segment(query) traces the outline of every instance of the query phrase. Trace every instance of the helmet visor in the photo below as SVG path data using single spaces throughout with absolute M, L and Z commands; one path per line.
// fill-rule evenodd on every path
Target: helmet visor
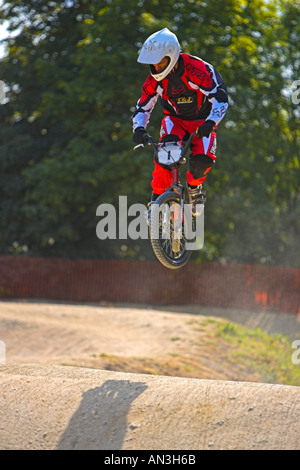
M 160 62 L 163 58 L 164 56 L 164 52 L 163 48 L 156 46 L 155 44 L 152 46 L 147 44 L 145 48 L 145 45 L 143 46 L 141 51 L 137 60 L 139 63 L 148 64 L 156 64 Z

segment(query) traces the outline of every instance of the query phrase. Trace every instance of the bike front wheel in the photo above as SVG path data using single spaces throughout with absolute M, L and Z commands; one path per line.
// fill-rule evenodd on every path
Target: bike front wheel
M 172 191 L 160 195 L 155 202 L 151 205 L 150 224 L 150 239 L 152 248 L 157 259 L 166 267 L 170 269 L 176 269 L 185 265 L 191 257 L 192 252 L 186 248 L 187 238 L 185 231 L 186 225 L 184 221 L 186 215 L 184 205 L 181 204 L 181 200 L 178 194 Z

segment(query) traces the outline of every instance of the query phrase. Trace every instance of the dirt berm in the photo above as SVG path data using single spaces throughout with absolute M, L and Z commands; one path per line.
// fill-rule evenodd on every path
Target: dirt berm
M 0 413 L 0 449 L 77 449 L 134 450 L 261 449 L 300 449 L 300 387 L 258 383 L 196 379 L 115 372 L 66 366 L 6 364 L 0 367 L 1 400 Z

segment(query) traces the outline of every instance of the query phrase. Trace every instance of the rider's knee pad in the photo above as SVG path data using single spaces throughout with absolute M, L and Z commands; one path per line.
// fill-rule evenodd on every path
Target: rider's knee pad
M 199 155 L 195 155 L 190 158 L 190 171 L 194 179 L 198 179 L 203 177 L 213 166 L 215 162 L 213 159 L 208 156 L 204 154 L 197 154 Z

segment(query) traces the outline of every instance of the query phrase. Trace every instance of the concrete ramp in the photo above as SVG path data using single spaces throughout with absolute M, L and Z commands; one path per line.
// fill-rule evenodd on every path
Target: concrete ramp
M 300 391 L 298 387 L 266 384 L 194 379 L 121 373 L 90 369 L 45 365 L 11 365 L 0 365 L 0 449 L 80 449 L 133 450 L 262 449 L 300 449 Z

